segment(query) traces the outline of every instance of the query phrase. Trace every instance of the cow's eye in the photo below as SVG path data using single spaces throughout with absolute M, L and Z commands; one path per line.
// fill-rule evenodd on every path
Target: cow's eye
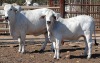
M 12 9 L 9 10 L 12 11 Z

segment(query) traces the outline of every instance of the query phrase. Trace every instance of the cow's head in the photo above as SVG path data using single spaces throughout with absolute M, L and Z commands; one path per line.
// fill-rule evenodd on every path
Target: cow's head
M 4 6 L 5 15 L 5 19 L 8 20 L 15 18 L 16 13 L 20 12 L 21 11 L 21 7 L 17 5 L 15 6 L 12 5 L 12 4 L 8 4 Z

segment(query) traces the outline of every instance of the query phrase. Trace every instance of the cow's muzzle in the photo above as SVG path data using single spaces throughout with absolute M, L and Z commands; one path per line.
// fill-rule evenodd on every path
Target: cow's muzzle
M 3 18 L 6 20 L 8 20 L 8 17 Z
M 51 21 L 47 21 L 47 24 L 50 25 L 51 23 Z

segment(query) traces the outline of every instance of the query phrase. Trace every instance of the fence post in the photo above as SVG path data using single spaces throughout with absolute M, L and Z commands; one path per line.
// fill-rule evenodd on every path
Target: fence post
M 54 6 L 53 5 L 53 0 L 49 0 L 49 2 L 48 2 L 50 7 Z
M 65 0 L 59 0 L 60 8 L 60 12 L 62 17 L 65 18 Z

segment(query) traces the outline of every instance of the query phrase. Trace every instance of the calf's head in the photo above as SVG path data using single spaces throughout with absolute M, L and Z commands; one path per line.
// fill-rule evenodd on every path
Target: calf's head
M 26 4 L 27 6 L 31 6 L 32 0 L 26 0 Z
M 54 21 L 56 21 L 56 15 L 54 14 L 56 14 L 53 10 L 49 9 L 46 9 L 48 10 L 44 10 L 46 11 L 44 12 L 42 17 L 45 17 L 46 22 L 46 26 L 48 34 L 48 38 L 50 38 L 50 33 L 51 35 L 50 31 L 51 32 L 50 30 L 52 29 Z

